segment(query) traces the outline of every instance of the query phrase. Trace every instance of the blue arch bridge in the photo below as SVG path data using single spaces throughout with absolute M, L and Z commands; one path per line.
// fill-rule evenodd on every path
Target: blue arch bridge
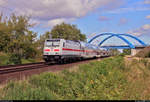
M 99 34 L 93 37 L 93 38 L 88 41 L 88 43 L 91 43 L 98 38 L 103 36 L 107 35 L 107 37 L 103 39 L 103 40 L 99 42 L 98 46 L 102 48 L 111 49 L 131 49 L 131 55 L 134 55 L 139 52 L 139 51 L 147 46 L 149 46 L 143 42 L 143 41 L 136 37 L 132 35 L 128 34 L 121 34 L 107 33 L 101 33 L 103 34 Z M 116 37 L 120 39 L 126 43 L 128 45 L 116 45 L 118 46 L 112 45 L 102 46 L 103 43 L 109 39 L 113 37 Z M 126 37 L 128 37 L 133 39 L 140 43 L 140 45 L 137 45 L 139 46 L 133 44 L 132 42 L 125 38 Z

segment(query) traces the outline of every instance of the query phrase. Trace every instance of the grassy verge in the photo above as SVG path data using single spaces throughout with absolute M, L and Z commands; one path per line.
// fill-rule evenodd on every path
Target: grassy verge
M 37 62 L 39 62 L 37 60 L 33 59 L 20 59 L 22 60 L 22 64 L 32 63 Z
M 150 99 L 149 92 L 149 85 L 150 81 L 145 81 L 149 79 L 149 66 L 148 61 L 139 60 L 131 60 L 125 59 L 125 61 L 123 57 L 117 57 L 113 58 L 108 58 L 101 61 L 96 61 L 85 64 L 80 65 L 74 70 L 68 71 L 70 70 L 65 70 L 59 73 L 49 73 L 49 72 L 38 75 L 33 76 L 23 81 L 11 82 L 7 84 L 4 88 L 0 90 L 0 99 L 5 100 L 54 100 L 52 99 L 59 100 L 109 100 L 136 99 Z M 127 64 L 124 63 L 126 62 Z

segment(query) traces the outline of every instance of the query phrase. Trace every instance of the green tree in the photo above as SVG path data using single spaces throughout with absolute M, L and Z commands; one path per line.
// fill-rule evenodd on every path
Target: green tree
M 28 31 L 28 33 L 25 37 L 26 39 L 24 43 L 23 50 L 24 52 L 23 53 L 24 55 L 22 56 L 26 59 L 31 58 L 35 58 L 38 53 L 38 48 L 37 50 L 38 47 L 36 39 L 37 35 L 38 34 L 31 31 Z
M 11 51 L 12 53 L 16 53 L 20 55 L 24 54 L 23 53 L 23 48 L 25 44 L 27 41 L 28 34 L 31 34 L 27 32 L 29 32 L 28 28 L 32 26 L 29 24 L 29 18 L 25 16 L 17 16 L 13 14 L 12 15 L 8 21 L 8 27 L 10 27 L 10 42 L 8 46 L 9 52 Z
M 131 49 L 123 49 L 123 53 L 126 55 L 130 55 L 131 53 Z
M 86 40 L 86 36 L 83 34 L 81 32 L 76 26 L 77 25 L 65 24 L 67 23 L 63 23 L 59 25 L 57 25 L 51 30 L 52 38 L 62 38 L 68 40 L 73 40 L 78 41 L 76 40 L 85 41 Z
M 29 30 L 30 28 L 34 26 L 34 25 L 29 23 L 30 17 L 26 16 L 17 16 L 14 14 L 12 14 L 9 18 L 7 17 L 3 17 L 2 13 L 0 16 L 0 39 L 1 37 L 0 44 L 0 51 L 4 51 L 3 52 L 12 54 L 13 55 L 17 57 L 15 58 L 21 60 L 21 57 L 28 58 L 34 58 L 36 55 L 38 50 L 37 49 L 38 45 L 37 44 L 36 37 L 37 39 L 37 34 L 32 31 Z M 18 62 L 20 62 L 19 60 Z
M 5 50 L 6 50 L 6 48 L 10 41 L 10 29 L 7 24 L 7 18 L 3 18 L 3 16 L 1 13 L 0 18 L 0 50 L 1 52 Z
M 40 35 L 39 39 L 37 41 L 38 48 L 39 56 L 42 56 L 44 45 L 45 40 L 49 38 L 50 31 L 49 33 L 48 31 L 44 33 L 45 34 Z
M 116 49 L 111 49 L 109 50 L 112 56 L 116 56 L 120 54 L 120 51 Z

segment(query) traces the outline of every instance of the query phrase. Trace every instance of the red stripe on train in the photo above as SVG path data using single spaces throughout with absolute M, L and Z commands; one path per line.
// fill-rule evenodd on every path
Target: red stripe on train
M 68 51 L 72 51 L 85 52 L 92 52 L 93 53 L 95 51 L 89 50 L 85 50 L 73 49 L 63 48 L 62 50 Z
M 54 51 L 59 52 L 57 51 L 61 51 L 58 49 L 54 49 Z
M 70 51 L 74 51 L 83 52 L 83 50 L 76 49 L 72 49 L 64 48 L 62 50 Z
M 50 49 L 46 49 L 43 51 L 50 51 Z

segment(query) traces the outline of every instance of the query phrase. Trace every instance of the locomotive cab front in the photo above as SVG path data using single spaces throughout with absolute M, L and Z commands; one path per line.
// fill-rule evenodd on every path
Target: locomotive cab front
M 44 48 L 43 58 L 46 62 L 51 61 L 57 61 L 59 58 L 62 52 L 62 49 L 61 49 L 63 45 L 64 39 L 49 39 L 45 41 Z

